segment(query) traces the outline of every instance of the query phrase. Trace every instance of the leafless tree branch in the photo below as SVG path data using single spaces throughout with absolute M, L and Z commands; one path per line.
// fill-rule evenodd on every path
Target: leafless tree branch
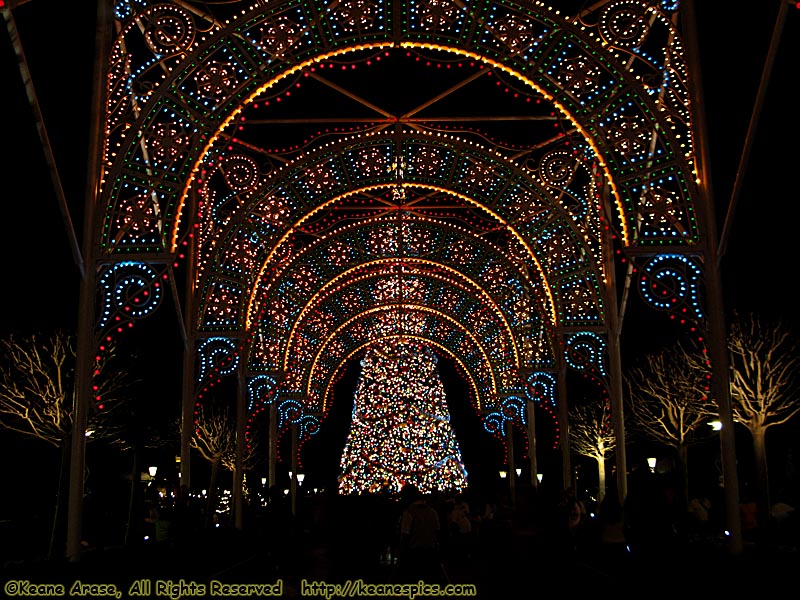
M 718 413 L 716 406 L 709 397 L 709 370 L 705 353 L 700 349 L 692 350 L 679 343 L 676 347 L 646 357 L 644 366 L 632 369 L 624 378 L 628 389 L 627 404 L 630 428 L 641 436 L 677 449 L 692 443 L 710 419 Z
M 49 336 L 32 335 L 26 338 L 9 337 L 0 341 L 0 427 L 24 435 L 34 437 L 60 448 L 71 435 L 74 398 L 74 374 L 76 354 L 74 340 L 63 331 Z M 116 355 L 116 349 L 112 347 L 96 358 L 93 368 L 93 393 L 98 400 L 92 404 L 86 430 L 91 433 L 91 440 L 116 438 L 119 428 L 113 416 L 126 399 L 131 381 L 128 371 L 113 368 L 112 363 Z

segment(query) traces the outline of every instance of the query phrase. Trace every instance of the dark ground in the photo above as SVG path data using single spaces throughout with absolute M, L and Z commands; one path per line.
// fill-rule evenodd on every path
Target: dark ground
M 63 583 L 67 596 L 75 582 L 117 585 L 121 598 L 132 597 L 130 586 L 140 579 L 151 581 L 151 590 L 141 589 L 142 597 L 189 597 L 185 586 L 212 582 L 282 584 L 279 598 L 303 597 L 302 581 L 345 585 L 348 580 L 380 584 L 403 582 L 397 562 L 385 556 L 385 543 L 394 544 L 393 523 L 397 508 L 381 512 L 366 504 L 348 504 L 339 497 L 329 504 L 307 505 L 295 525 L 288 519 L 271 521 L 264 511 L 251 516 L 242 532 L 230 527 L 189 529 L 132 547 L 88 548 L 80 561 L 68 564 L 61 561 L 7 561 L 1 576 L 7 597 L 16 593 L 17 581 L 39 584 Z M 480 598 L 531 598 L 546 593 L 558 593 L 572 599 L 583 596 L 650 597 L 740 597 L 796 588 L 800 563 L 796 538 L 773 539 L 763 542 L 746 541 L 743 553 L 734 557 L 727 549 L 724 536 L 712 533 L 681 536 L 670 541 L 652 554 L 625 553 L 616 557 L 587 538 L 575 546 L 567 544 L 556 527 L 557 513 L 543 514 L 536 522 L 518 513 L 511 519 L 499 517 L 476 528 L 471 549 L 443 538 L 441 569 L 425 583 L 474 585 Z M 364 594 L 330 590 L 328 598 L 368 596 Z M 467 595 L 454 593 L 444 597 L 459 598 Z M 154 588 L 160 579 L 160 593 Z

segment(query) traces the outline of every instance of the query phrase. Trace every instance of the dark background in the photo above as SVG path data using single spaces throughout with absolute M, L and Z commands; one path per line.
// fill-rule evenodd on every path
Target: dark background
M 756 131 L 722 267 L 724 297 L 727 311 L 751 312 L 798 327 L 796 300 L 798 189 L 798 143 L 800 132 L 796 86 L 800 51 L 800 11 L 793 6 L 789 10 Z M 3 257 L 2 308 L 0 312 L 0 336 L 51 331 L 60 327 L 73 332 L 77 321 L 79 274 L 72 255 L 64 217 L 60 209 L 7 32 L 0 33 L 0 193 L 3 211 L 0 223 Z M 13 11 L 44 117 L 77 236 L 81 238 L 89 133 L 88 123 L 94 46 L 95 3 L 31 0 Z M 720 233 L 725 218 L 780 3 L 775 1 L 738 4 L 696 1 L 714 196 Z M 174 309 L 168 297 L 156 315 L 146 320 L 128 342 L 143 387 L 140 393 L 141 412 L 152 419 L 177 417 L 180 401 L 181 341 Z M 441 359 L 442 372 L 467 468 L 478 479 L 491 479 L 500 459 L 500 446 L 481 430 L 480 421 L 464 400 L 467 388 L 450 361 Z M 7 453 L 5 480 L 26 493 L 6 500 L 19 507 L 27 494 L 48 496 L 53 490 L 50 465 L 59 459 L 36 442 L 0 433 L 0 444 Z M 335 471 L 344 441 L 358 368 L 352 363 L 339 385 L 327 426 L 307 445 L 302 460 L 324 472 Z M 670 326 L 664 315 L 642 310 L 634 298 L 621 337 L 628 357 L 658 348 L 669 336 Z M 778 428 L 768 436 L 768 447 L 799 451 L 792 435 Z M 89 482 L 106 468 L 100 456 L 97 464 Z M 202 471 L 206 466 L 197 458 L 194 467 Z M 489 441 L 489 453 L 479 446 Z M 746 444 L 741 461 L 748 460 Z M 549 423 L 540 417 L 541 428 Z

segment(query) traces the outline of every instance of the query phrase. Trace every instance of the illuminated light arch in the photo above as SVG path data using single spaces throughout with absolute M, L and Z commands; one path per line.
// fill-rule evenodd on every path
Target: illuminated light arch
M 305 222 L 315 213 L 320 212 L 342 198 L 355 195 L 364 190 L 356 190 L 341 194 L 323 202 L 323 204 L 312 207 L 308 216 L 304 217 L 302 222 L 295 223 L 280 239 L 279 243 L 273 246 L 261 267 L 262 277 L 271 260 L 275 257 L 282 245 L 292 238 Z M 586 298 L 587 306 L 598 303 L 601 295 L 597 292 L 591 292 L 592 284 L 579 275 L 576 279 L 574 273 L 560 276 L 563 287 L 559 295 L 583 294 Z M 506 228 L 513 234 L 529 255 L 531 254 L 529 243 L 502 217 L 484 205 L 463 194 L 457 194 L 457 197 L 467 205 L 475 206 L 486 212 L 501 223 L 501 227 Z M 418 185 L 404 182 L 402 187 L 410 189 L 414 187 L 442 192 L 452 196 L 452 192 L 448 189 L 427 184 Z M 387 189 L 393 189 L 393 185 L 389 183 L 384 183 L 367 188 L 368 190 Z M 553 298 L 548 282 L 543 282 L 542 288 L 546 290 L 552 303 Z M 261 317 L 252 316 L 252 308 L 248 310 L 251 314 L 248 318 L 250 322 L 257 322 Z M 251 306 L 253 306 L 253 296 L 258 290 L 254 284 L 251 288 Z M 534 256 L 532 263 L 537 266 L 537 270 L 541 271 L 541 267 L 538 262 L 538 258 Z M 238 295 L 239 301 L 248 293 L 243 288 Z M 447 142 L 447 137 L 437 136 L 437 143 Z M 568 218 L 564 218 L 568 229 L 574 228 Z M 226 310 L 230 310 L 231 302 L 225 301 Z M 594 267 L 585 267 L 585 273 L 590 273 Z M 592 252 L 580 251 L 585 256 L 591 256 Z M 550 315 L 555 318 L 554 308 L 550 308 Z M 336 145 L 336 148 L 347 148 L 346 144 Z M 563 209 L 555 208 L 554 212 L 563 213 Z M 320 160 L 315 155 L 309 160 L 313 161 Z M 595 312 L 599 316 L 603 313 L 599 309 Z M 283 179 L 291 180 L 289 176 L 283 175 Z M 235 320 L 231 320 L 231 326 L 235 326 Z M 568 325 L 574 326 L 576 322 L 569 322 Z M 326 147 L 328 153 L 333 152 L 330 148 Z M 240 211 L 240 213 L 253 212 L 249 211 Z M 384 139 L 379 143 L 387 143 Z M 566 301 L 562 299 L 560 303 L 562 304 Z M 598 287 L 596 282 L 593 287 Z M 534 292 L 533 297 L 538 297 Z M 576 234 L 577 237 L 584 234 Z M 568 297 L 569 302 L 573 300 Z M 561 314 L 565 314 L 562 309 Z
M 478 364 L 482 365 L 486 372 L 487 380 L 486 387 L 487 393 L 483 393 L 478 396 L 478 410 L 483 410 L 484 403 L 481 399 L 486 400 L 490 404 L 489 398 L 497 395 L 499 386 L 489 355 L 490 353 L 476 336 L 459 322 L 448 315 L 429 307 L 404 303 L 395 305 L 371 307 L 353 316 L 326 337 L 324 342 L 315 353 L 314 359 L 310 361 L 304 395 L 310 400 L 313 396 L 311 385 L 316 380 L 315 376 L 323 356 L 336 357 L 338 352 L 331 352 L 330 348 L 340 341 L 345 333 L 355 325 L 363 321 L 366 316 L 394 318 L 401 321 L 403 315 L 411 315 L 415 316 L 419 313 L 434 315 L 452 327 L 452 330 L 459 333 L 469 342 L 466 347 L 474 352 L 479 359 Z M 415 337 L 419 339 L 426 339 L 433 343 L 438 341 L 423 332 L 408 331 L 397 334 L 379 334 L 373 337 L 369 335 L 365 336 L 367 342 L 390 335 Z M 467 365 L 466 357 L 461 357 L 461 364 Z M 359 340 L 358 336 L 352 339 Z M 470 367 L 470 372 L 475 369 Z
M 288 358 L 292 346 L 305 334 L 304 329 L 310 327 L 318 329 L 306 339 L 315 339 L 319 337 L 319 327 L 328 330 L 341 320 L 348 312 L 373 303 L 375 291 L 361 287 L 393 280 L 400 276 L 400 271 L 388 269 L 379 271 L 381 265 L 396 265 L 396 259 L 385 259 L 360 265 L 344 273 L 337 279 L 330 280 L 322 288 L 309 295 L 306 303 L 298 307 L 291 322 L 280 321 L 276 334 L 287 344 L 282 365 L 274 364 L 265 368 L 288 368 Z M 495 315 L 496 326 L 505 340 L 502 344 L 510 353 L 501 363 L 519 366 L 523 363 L 519 343 L 527 344 L 525 364 L 529 367 L 539 364 L 552 367 L 552 351 L 541 345 L 544 341 L 541 335 L 537 341 L 535 331 L 517 342 L 514 336 L 521 326 L 518 322 L 512 327 L 504 310 L 495 303 L 490 294 L 480 288 L 475 281 L 442 266 L 417 260 L 403 261 L 409 268 L 401 277 L 416 279 L 422 284 L 427 280 L 442 285 L 438 288 L 432 288 L 427 284 L 417 290 L 417 294 L 436 295 L 430 298 L 434 303 L 445 294 L 452 294 L 451 303 L 456 306 L 463 305 L 458 311 L 465 311 L 469 305 L 480 307 Z M 355 307 L 342 308 L 347 303 L 340 301 L 351 293 L 358 293 L 360 298 Z M 273 322 L 266 315 L 260 323 Z M 320 321 L 321 314 L 326 315 L 325 321 Z M 421 271 L 417 270 L 419 266 L 427 266 Z M 289 328 L 291 332 L 287 335 L 284 330 Z M 260 328 L 253 333 L 259 336 Z M 263 335 L 270 335 L 264 330 Z M 417 268 L 412 268 L 418 262 Z
M 492 205 L 477 201 L 469 194 L 470 190 L 462 184 L 462 190 L 444 187 L 423 181 L 417 182 L 411 173 L 401 187 L 408 189 L 417 189 L 445 194 L 465 204 L 479 209 L 496 221 L 497 227 L 505 229 L 514 237 L 526 254 L 524 261 L 532 266 L 542 287 L 548 317 L 553 323 L 557 323 L 557 312 L 549 279 L 560 280 L 565 274 L 552 275 L 542 265 L 541 255 L 547 248 L 537 247 L 535 236 L 545 230 L 551 233 L 561 229 L 569 239 L 569 243 L 584 246 L 574 254 L 585 256 L 582 271 L 599 273 L 600 281 L 604 278 L 601 264 L 595 256 L 596 252 L 586 243 L 587 232 L 581 231 L 558 203 L 547 200 L 550 192 L 537 188 L 529 175 L 516 166 L 506 164 L 501 167 L 509 172 L 516 168 L 515 184 L 511 184 L 504 178 L 503 195 L 494 198 Z M 285 232 L 276 240 L 259 244 L 259 255 L 252 257 L 252 263 L 261 265 L 257 276 L 253 270 L 255 280 L 264 279 L 266 270 L 282 247 L 316 214 L 330 209 L 345 199 L 375 191 L 394 189 L 397 185 L 390 182 L 376 183 L 354 188 L 352 183 L 341 182 L 342 192 L 332 189 L 326 198 L 308 197 L 309 213 L 299 215 L 293 223 L 284 225 Z M 540 205 L 550 204 L 539 219 L 527 225 L 536 227 L 534 231 L 521 231 L 520 225 L 509 219 L 513 214 L 502 216 L 494 206 L 520 202 L 520 198 L 510 195 L 516 192 L 523 194 L 530 200 L 537 198 Z M 355 146 L 345 142 L 332 147 L 326 146 L 324 155 L 315 154 L 295 163 L 296 168 L 281 172 L 279 177 L 269 180 L 263 188 L 276 190 L 283 186 L 282 182 L 302 178 L 310 166 L 342 153 Z M 220 245 L 227 248 L 237 236 L 256 235 L 257 224 L 245 224 L 240 221 L 232 221 Z M 428 146 L 436 148 L 446 148 L 448 153 L 454 153 L 453 145 L 461 146 L 459 142 L 439 135 L 427 141 Z M 246 216 L 261 211 L 259 207 L 267 193 L 258 193 L 249 205 L 241 209 L 238 214 Z M 252 290 L 245 324 L 249 328 L 253 319 L 253 304 L 257 284 L 253 280 L 241 283 Z M 498 164 L 498 158 L 472 149 L 476 156 L 484 156 Z M 223 257 L 217 254 L 212 272 L 220 271 L 220 263 Z M 382 144 L 394 143 L 396 135 L 389 139 L 377 138 L 376 142 Z M 426 136 L 408 136 L 410 142 L 420 143 Z M 354 142 L 365 144 L 363 139 Z
M 414 332 L 443 343 L 457 341 L 460 347 L 471 340 L 464 349 L 463 361 L 475 367 L 479 364 L 484 370 L 491 389 L 495 390 L 495 380 L 502 390 L 518 387 L 518 370 L 512 363 L 513 357 L 507 349 L 508 343 L 501 336 L 487 332 L 488 327 L 483 328 L 482 344 L 476 343 L 477 336 L 467 334 L 471 329 L 469 323 L 465 323 L 455 315 L 444 315 L 443 311 L 420 308 L 420 304 L 401 303 L 359 307 L 332 331 L 322 333 L 316 342 L 297 352 L 287 370 L 293 373 L 295 380 L 315 381 L 313 369 L 319 364 L 320 356 L 334 360 L 343 352 L 350 340 L 368 339 L 374 336 L 385 335 L 387 330 L 397 329 Z M 434 318 L 424 319 L 417 313 L 427 309 Z M 336 348 L 336 352 L 325 352 L 326 347 Z M 383 312 L 376 316 L 373 311 Z M 466 335 L 470 340 L 464 340 Z
M 524 304 L 519 309 L 512 303 L 537 296 L 526 288 L 530 284 L 524 279 L 491 281 L 486 278 L 491 269 L 502 269 L 497 274 L 511 276 L 516 265 L 508 260 L 499 249 L 477 239 L 448 237 L 448 230 L 457 231 L 447 226 L 434 224 L 423 224 L 442 235 L 441 239 L 431 241 L 437 248 L 422 253 L 428 258 L 397 255 L 391 258 L 375 258 L 383 253 L 363 251 L 360 255 L 352 254 L 339 266 L 333 266 L 324 254 L 342 240 L 352 239 L 361 233 L 375 233 L 378 238 L 385 230 L 380 228 L 394 227 L 392 222 L 383 220 L 350 225 L 332 236 L 314 243 L 285 259 L 259 291 L 261 305 L 268 306 L 275 301 L 275 294 L 284 295 L 285 279 L 289 277 L 300 279 L 318 278 L 320 283 L 312 285 L 306 281 L 302 283 L 308 288 L 301 291 L 295 287 L 291 292 L 295 308 L 291 315 L 291 322 L 298 323 L 309 309 L 314 297 L 337 285 L 344 285 L 347 278 L 356 276 L 364 269 L 374 271 L 374 267 L 402 264 L 417 265 L 414 269 L 420 270 L 424 264 L 429 269 L 437 269 L 470 283 L 470 288 L 489 287 L 481 293 L 491 306 L 499 307 L 509 328 L 519 328 L 520 324 L 530 322 L 532 314 Z M 473 246 L 463 246 L 468 253 L 468 260 L 452 259 L 449 266 L 446 254 L 453 251 L 457 244 L 467 242 Z M 264 323 L 264 315 L 260 314 L 252 320 L 257 324 Z M 476 261 L 477 254 L 482 247 L 485 258 Z M 414 234 L 424 234 L 424 229 L 413 229 Z M 412 225 L 420 225 L 415 221 L 408 221 Z M 295 325 L 291 325 L 293 334 Z M 320 262 L 323 266 L 315 267 Z M 482 278 L 481 284 L 476 283 Z
M 592 156 L 598 190 L 607 185 L 613 209 L 607 224 L 618 233 L 617 243 L 643 257 L 660 252 L 698 252 L 700 236 L 692 198 L 698 197 L 693 142 L 680 37 L 664 14 L 673 3 L 649 6 L 635 0 L 610 2 L 598 9 L 594 24 L 566 16 L 540 3 L 474 1 L 437 26 L 420 17 L 429 4 L 394 1 L 369 4 L 370 19 L 357 27 L 340 20 L 336 5 L 326 9 L 293 0 L 244 7 L 237 1 L 214 8 L 227 15 L 199 35 L 187 8 L 165 4 L 149 8 L 131 3 L 117 15 L 123 22 L 110 69 L 103 171 L 100 181 L 105 212 L 100 209 L 94 226 L 101 261 L 120 262 L 134 256 L 176 265 L 186 241 L 202 227 L 202 208 L 194 203 L 208 173 L 203 171 L 207 163 L 225 159 L 221 141 L 238 151 L 237 128 L 249 109 L 266 98 L 287 99 L 294 81 L 330 61 L 377 51 L 431 52 L 472 59 L 497 75 L 513 81 L 551 106 Z M 228 278 L 219 268 L 219 255 L 228 250 L 229 237 L 207 247 L 211 268 L 191 266 L 192 287 L 208 274 L 222 293 L 213 298 L 210 289 L 197 288 L 220 307 L 220 318 L 203 332 L 250 332 L 256 269 L 248 270 L 249 285 Z M 541 293 L 552 308 L 543 312 L 555 326 L 547 333 L 560 336 L 559 327 L 582 326 L 564 321 L 564 304 L 591 300 L 591 286 L 604 282 L 604 263 L 597 255 L 586 272 L 591 282 L 573 274 L 553 273 L 551 266 L 536 260 L 530 246 L 528 265 L 538 270 L 547 286 Z M 665 33 L 664 70 L 656 86 L 644 81 L 643 70 L 649 68 L 649 58 L 640 54 L 640 41 L 650 36 L 656 25 Z M 639 9 L 635 42 L 627 39 L 613 28 L 615 12 L 633 4 Z M 156 36 L 163 17 L 181 25 L 179 38 L 169 39 Z M 565 236 L 559 241 L 576 257 L 587 250 L 586 238 Z M 387 115 L 374 119 L 373 130 L 394 126 L 401 120 Z M 559 305 L 550 286 L 561 280 L 565 302 Z M 231 187 L 245 185 L 249 178 L 233 176 Z M 229 306 L 248 306 L 246 319 Z M 294 154 L 288 151 L 276 158 L 292 163 Z M 610 242 L 598 240 L 598 245 L 611 256 Z M 126 37 L 142 35 L 142 41 L 126 45 Z M 208 73 L 223 74 L 209 87 Z M 329 146 L 326 140 L 320 140 L 314 152 Z M 139 61 L 142 50 L 153 54 Z M 596 326 L 603 327 L 603 310 Z M 463 200 L 474 200 L 468 190 Z
M 546 277 L 546 271 L 541 265 L 538 258 L 527 241 L 511 223 L 485 205 L 478 202 L 468 196 L 456 191 L 429 184 L 403 182 L 402 187 L 407 189 L 416 188 L 443 193 L 484 211 L 498 222 L 498 227 L 506 229 L 511 233 L 524 250 L 539 276 L 538 280 L 542 287 L 542 292 L 536 294 L 537 298 L 543 295 L 548 300 L 541 305 L 548 308 L 545 313 L 554 324 L 556 320 L 556 311 L 553 305 L 553 295 Z M 273 245 L 261 263 L 261 267 L 257 276 L 257 280 L 264 279 L 267 268 L 273 262 L 281 246 L 287 243 L 315 213 L 325 210 L 346 198 L 373 191 L 394 189 L 397 184 L 387 183 L 368 186 L 356 189 L 350 189 L 315 206 L 307 215 L 303 215 L 298 221 L 288 226 L 286 233 Z M 257 291 L 257 282 L 252 287 L 252 293 L 247 309 L 246 328 L 250 328 L 254 319 Z
M 468 295 L 474 294 L 479 298 L 478 303 L 488 307 L 501 320 L 514 356 L 513 364 L 518 368 L 521 366 L 518 345 L 507 317 L 496 301 L 473 280 L 446 266 L 420 259 L 404 259 L 405 265 L 413 268 L 403 274 L 392 274 L 392 277 L 419 276 L 440 281 L 462 290 Z M 362 280 L 385 278 L 388 273 L 372 270 L 380 269 L 382 265 L 394 265 L 397 261 L 393 259 L 381 259 L 351 268 L 358 273 L 345 272 L 330 280 L 316 292 L 299 313 L 291 331 L 287 336 L 289 342 L 285 353 L 283 368 L 287 367 L 288 357 L 291 351 L 292 341 L 302 334 L 302 329 L 298 326 L 304 322 L 304 316 L 332 294 L 337 292 L 336 286 L 341 283 L 347 286 L 358 285 Z M 442 274 L 435 272 L 441 270 L 446 273 Z M 420 269 L 413 269 L 418 265 Z M 469 292 L 463 288 L 469 288 Z
M 602 154 L 594 144 L 594 140 L 602 138 L 596 131 L 589 132 L 583 128 L 579 119 L 573 115 L 574 111 L 585 107 L 579 102 L 575 103 L 571 92 L 563 97 L 563 104 L 558 97 L 558 85 L 553 86 L 554 82 L 547 80 L 553 89 L 546 89 L 542 83 L 529 79 L 510 65 L 520 65 L 519 57 L 516 53 L 502 57 L 508 60 L 509 64 L 497 60 L 490 55 L 496 54 L 496 49 L 486 54 L 467 52 L 462 49 L 443 43 L 439 44 L 426 41 L 422 43 L 418 40 L 401 41 L 400 46 L 404 49 L 431 49 L 447 53 L 461 54 L 466 57 L 471 58 L 509 75 L 514 77 L 542 95 L 545 100 L 552 103 L 581 133 L 584 141 L 591 146 L 598 160 L 599 167 L 603 169 L 617 200 L 617 210 L 622 213 L 622 206 L 616 193 L 613 180 L 605 166 L 605 162 L 600 158 Z M 281 80 L 314 64 L 320 64 L 324 61 L 350 53 L 359 52 L 369 49 L 389 48 L 393 44 L 383 45 L 387 42 L 374 42 L 376 43 L 348 45 L 345 47 L 310 58 L 305 62 L 301 61 L 299 65 L 295 65 L 284 71 L 277 70 L 274 77 L 261 84 L 249 94 L 238 94 L 236 104 L 229 103 L 230 106 L 234 106 L 234 111 L 225 119 L 218 121 L 217 133 L 211 137 L 200 154 L 204 156 L 213 145 L 213 140 L 215 140 L 225 127 L 229 123 L 244 110 L 244 108 L 258 99 L 264 91 L 272 88 Z M 561 34 L 569 36 L 576 33 L 570 24 L 558 22 L 558 18 L 551 14 L 546 9 L 539 12 L 539 8 L 526 7 L 522 12 L 527 14 L 526 18 L 534 20 L 540 25 L 547 22 L 547 29 L 554 31 L 558 29 Z M 186 197 L 185 193 L 177 210 L 171 210 L 172 214 L 176 215 L 172 249 L 177 248 L 178 217 L 183 211 L 183 202 Z M 610 69 L 614 64 L 598 54 L 597 58 L 597 68 Z M 571 43 L 578 44 L 582 47 L 588 48 L 590 44 L 587 40 L 574 39 Z M 210 37 L 203 47 L 205 52 L 210 52 L 214 43 Z M 620 89 L 624 89 L 626 94 L 632 93 L 635 87 L 625 83 Z M 167 78 L 167 82 L 171 81 L 176 86 L 174 97 L 178 98 L 178 79 Z M 158 93 L 151 94 L 149 99 L 160 98 L 161 86 Z M 217 107 L 226 104 L 224 100 L 218 98 Z M 622 218 L 622 225 L 623 233 L 626 229 L 626 222 Z M 228 290 L 232 293 L 244 294 L 244 290 L 237 292 L 233 290 Z M 246 27 L 245 23 L 248 19 L 242 19 L 242 28 Z M 624 233 L 622 241 L 627 241 L 628 236 Z M 246 54 L 247 48 L 242 48 L 241 51 Z M 196 166 L 191 172 L 195 172 L 200 166 Z M 285 7 L 294 6 L 288 2 Z M 226 42 L 218 40 L 221 46 Z M 625 79 L 620 72 L 620 80 Z M 303 11 L 299 7 L 295 6 L 296 10 Z M 644 95 L 642 99 L 643 105 L 646 98 Z M 427 39 L 432 39 L 430 35 L 426 35 Z M 254 12 L 253 19 L 258 19 Z M 225 112 L 217 112 L 219 116 Z M 162 87 L 169 88 L 169 84 Z M 232 25 L 228 32 L 233 30 Z M 413 37 L 409 30 L 409 36 Z M 570 109 L 566 108 L 569 103 Z M 180 91 L 186 93 L 185 89 Z
M 570 93 L 548 81 L 554 89 L 549 90 L 543 83 L 524 75 L 528 65 L 521 65 L 512 57 L 506 57 L 514 66 L 505 64 L 480 53 L 444 44 L 401 40 L 397 47 L 428 49 L 457 54 L 485 63 L 515 78 L 539 93 L 563 114 L 581 134 L 585 142 L 591 146 L 614 196 L 620 222 L 623 243 L 628 246 L 631 242 L 628 226 L 633 220 L 622 199 L 618 182 L 610 170 L 609 161 L 613 161 L 614 153 L 601 150 L 614 147 L 614 143 L 601 143 L 606 136 L 603 126 L 591 119 L 599 115 L 589 115 L 589 122 L 584 123 L 585 113 L 580 115 L 577 109 L 584 108 Z M 203 158 L 210 150 L 224 128 L 234 121 L 244 107 L 253 102 L 279 82 L 316 64 L 344 54 L 370 49 L 394 48 L 396 42 L 379 42 L 370 44 L 358 44 L 316 56 L 289 67 L 248 94 L 237 97 L 231 113 L 224 117 L 218 113 L 205 115 L 210 121 L 217 123 L 216 132 L 207 131 L 195 136 L 206 140 L 199 153 L 193 155 L 199 157 L 189 171 L 176 208 L 170 212 L 175 215 L 170 242 L 170 249 L 174 252 L 178 245 L 179 235 L 179 222 L 190 187 L 202 165 Z M 653 101 L 634 84 L 623 71 L 617 74 L 622 84 L 618 83 L 618 95 L 613 102 L 608 102 L 612 110 L 616 109 L 622 97 L 633 97 L 639 102 L 635 108 L 643 107 L 642 112 L 646 113 L 646 122 L 655 122 L 658 133 L 678 147 L 673 153 L 675 157 L 685 157 L 692 154 L 686 150 L 686 144 L 691 145 L 691 138 L 684 143 L 670 139 L 670 131 L 677 127 L 669 123 L 659 109 L 650 106 Z M 558 18 L 543 7 L 534 7 L 539 13 L 535 14 L 526 6 L 530 18 Z M 595 55 L 597 68 L 605 70 L 612 66 L 611 62 L 606 60 L 599 53 Z M 571 30 L 571 43 L 581 46 L 590 44 Z M 552 26 L 564 34 L 572 28 L 566 23 L 558 23 L 554 21 Z M 162 86 L 167 88 L 181 78 L 174 75 L 165 80 Z M 157 103 L 150 101 L 151 115 L 158 112 Z M 158 99 L 173 98 L 159 90 Z M 135 164 L 131 157 L 127 156 L 124 164 Z M 259 57 L 255 53 L 250 57 L 256 65 Z M 225 41 L 222 35 L 218 41 L 221 45 Z M 109 234 L 112 228 L 106 224 L 105 228 Z M 114 247 L 106 241 L 103 246 Z M 174 115 L 174 108 L 167 111 Z M 178 96 L 178 90 L 170 89 Z

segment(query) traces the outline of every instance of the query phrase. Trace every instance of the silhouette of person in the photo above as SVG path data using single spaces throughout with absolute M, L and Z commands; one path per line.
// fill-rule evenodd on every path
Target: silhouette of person
M 472 518 L 469 504 L 462 494 L 457 494 L 454 498 L 447 514 L 448 532 L 451 545 L 451 552 L 454 557 L 461 558 L 469 558 L 472 552 L 472 545 L 473 535 Z
M 598 507 L 595 530 L 596 534 L 596 543 L 594 550 L 601 567 L 607 572 L 614 570 L 619 571 L 627 566 L 628 556 L 628 545 L 625 533 L 624 509 L 615 488 L 605 494 Z
M 564 490 L 559 506 L 560 516 L 560 541 L 562 545 L 562 549 L 568 553 L 577 552 L 580 544 L 584 542 L 584 537 L 587 519 L 587 514 L 585 505 L 578 497 L 574 487 L 570 486 Z
M 281 575 L 292 574 L 295 567 L 296 551 L 295 519 L 292 513 L 290 501 L 282 489 L 277 485 L 272 485 L 268 491 L 268 502 L 264 512 L 265 521 L 267 554 L 274 569 Z
M 439 582 L 442 577 L 442 569 L 439 551 L 440 521 L 437 511 L 415 485 L 407 484 L 401 491 L 401 499 L 405 500 L 406 506 L 402 513 L 400 521 L 400 555 L 398 559 L 398 565 L 401 578 L 408 581 L 416 581 Z
M 625 532 L 632 553 L 639 557 L 656 557 L 672 551 L 676 540 L 676 531 L 673 519 L 673 511 L 669 496 L 657 474 L 651 472 L 647 463 L 643 461 L 635 465 L 629 478 L 628 493 L 624 502 Z

